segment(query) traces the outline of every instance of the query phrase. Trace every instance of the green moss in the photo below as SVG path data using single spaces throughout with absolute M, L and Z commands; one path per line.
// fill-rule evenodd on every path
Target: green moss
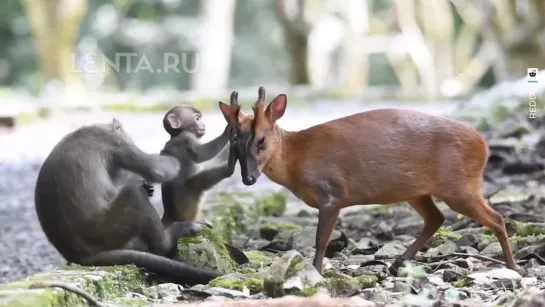
M 303 209 L 299 211 L 296 215 L 298 217 L 310 217 L 313 215 L 308 211 Z
M 349 295 L 355 292 L 360 289 L 366 288 L 370 288 L 375 287 L 378 280 L 377 276 L 371 275 L 362 275 L 358 277 L 354 278 L 350 276 L 337 272 L 334 270 L 329 270 L 324 272 L 323 277 L 324 275 L 325 280 L 317 286 L 322 286 L 326 288 L 333 294 L 337 296 L 342 296 Z
M 433 237 L 435 237 L 440 240 L 444 241 L 449 240 L 456 240 L 462 237 L 461 236 L 460 234 L 453 231 L 448 228 L 444 227 L 440 227 Z
M 516 235 L 523 237 L 528 236 L 541 235 L 545 234 L 545 225 L 541 224 L 533 223 L 525 223 L 517 221 L 515 221 L 516 231 Z
M 463 278 L 458 280 L 456 280 L 453 284 L 453 286 L 457 288 L 461 288 L 466 287 L 470 285 L 472 280 L 470 278 L 466 277 Z
M 301 258 L 295 257 L 293 257 L 291 262 L 286 272 L 286 278 L 288 278 L 294 276 L 300 271 L 305 268 L 305 265 Z
M 263 291 L 263 281 L 255 276 L 245 276 L 245 278 L 237 278 L 233 276 L 228 275 L 224 275 L 214 279 L 208 283 L 208 287 L 218 287 L 235 290 L 242 291 L 244 287 L 248 288 L 252 293 L 257 293 Z
M 256 199 L 255 203 L 255 207 L 261 212 L 262 216 L 280 216 L 284 214 L 286 210 L 287 206 L 286 200 L 288 195 L 284 192 L 269 192 L 261 195 Z
M 199 233 L 183 236 L 178 241 L 177 259 L 190 262 L 197 266 L 204 268 L 210 268 L 219 270 L 225 273 L 234 271 L 237 265 L 231 257 L 223 242 L 222 238 L 215 228 L 211 229 L 205 226 Z M 203 243 L 208 244 L 215 250 L 210 251 L 196 247 L 196 246 Z
M 12 307 L 25 307 L 29 306 L 44 307 L 61 307 L 84 306 L 86 305 L 84 299 L 72 293 L 56 288 L 44 288 L 44 289 L 28 291 L 23 289 L 20 293 L 6 292 L 0 291 L 0 304 Z
M 360 288 L 370 288 L 375 287 L 376 283 L 377 283 L 378 279 L 376 276 L 372 275 L 362 275 L 355 278 Z
M 245 252 L 243 253 L 247 256 L 251 263 L 253 263 L 261 265 L 266 265 L 272 262 L 272 258 L 267 256 L 263 252 L 259 251 L 255 250 L 257 251 L 251 251 Z
M 32 285 L 37 285 L 49 281 L 60 281 L 72 284 L 78 284 L 98 300 L 101 301 L 109 301 L 118 299 L 123 296 L 128 292 L 137 292 L 143 288 L 143 278 L 138 268 L 134 265 L 105 267 L 87 267 L 76 265 L 65 265 L 55 270 L 37 274 L 16 282 L 5 284 L 0 287 L 0 301 L 10 301 L 10 306 L 81 306 L 83 301 L 79 296 L 70 292 L 61 289 L 48 287 L 28 290 Z
M 319 287 L 308 287 L 296 294 L 299 296 L 306 297 L 310 297 L 314 295 L 319 292 Z

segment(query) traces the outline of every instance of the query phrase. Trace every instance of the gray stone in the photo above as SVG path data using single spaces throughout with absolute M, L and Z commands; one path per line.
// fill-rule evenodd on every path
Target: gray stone
M 460 248 L 463 246 L 466 246 L 474 248 L 477 247 L 480 242 L 482 242 L 478 236 L 474 234 L 464 234 L 458 239 L 453 242 Z
M 522 277 L 518 272 L 505 268 L 501 268 L 497 269 L 493 269 L 488 271 L 480 272 L 473 273 L 466 276 L 471 279 L 474 284 L 480 285 L 484 285 L 488 286 L 492 285 L 499 288 L 503 288 L 516 287 L 520 286 Z
M 212 287 L 205 290 L 203 291 L 212 295 L 213 296 L 221 296 L 235 299 L 240 298 L 249 298 L 249 293 L 246 293 L 242 291 L 228 289 L 217 287 Z
M 349 258 L 343 261 L 343 264 L 348 266 L 353 265 L 355 265 L 359 266 L 360 264 L 374 259 L 374 256 L 372 255 L 350 255 Z
M 279 297 L 285 295 L 285 283 L 289 281 L 288 288 L 294 285 L 296 280 L 290 280 L 291 277 L 297 276 L 302 282 L 305 287 L 312 287 L 323 280 L 322 276 L 309 261 L 305 260 L 301 254 L 293 250 L 285 253 L 280 257 L 276 258 L 266 272 L 264 279 L 264 288 L 267 295 L 271 297 Z
M 429 257 L 433 257 L 440 256 L 448 255 L 458 251 L 458 247 L 454 242 L 450 241 L 447 241 L 435 248 L 431 248 L 426 251 L 425 255 Z
M 499 242 L 495 242 L 490 244 L 480 252 L 481 255 L 497 259 L 499 259 L 503 258 L 503 251 Z M 511 247 L 513 251 L 517 250 L 517 245 L 510 242 Z
M 406 248 L 405 246 L 399 243 L 385 243 L 374 255 L 375 259 L 394 259 L 400 256 L 405 252 Z
M 443 274 L 443 281 L 448 282 L 454 282 L 465 277 L 466 276 L 470 274 L 469 270 L 464 269 L 457 267 L 459 268 L 447 269 L 445 270 Z

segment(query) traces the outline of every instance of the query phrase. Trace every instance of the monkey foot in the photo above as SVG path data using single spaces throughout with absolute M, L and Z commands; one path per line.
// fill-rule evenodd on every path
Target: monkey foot
M 195 234 L 199 233 L 202 229 L 203 224 L 196 221 L 185 221 L 181 222 L 175 222 L 169 227 L 174 228 L 174 232 L 177 238 L 178 237 L 179 237 L 190 234 Z

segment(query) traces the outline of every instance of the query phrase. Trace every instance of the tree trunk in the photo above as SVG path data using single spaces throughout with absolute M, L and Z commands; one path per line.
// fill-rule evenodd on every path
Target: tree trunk
M 196 57 L 196 70 L 191 76 L 191 89 L 201 93 L 205 93 L 213 96 L 220 95 L 228 88 L 231 66 L 232 51 L 234 40 L 234 23 L 236 0 L 201 0 L 201 25 L 199 37 L 200 41 Z
M 283 0 L 275 0 L 275 12 L 281 23 L 283 30 L 286 50 L 290 59 L 290 83 L 296 85 L 311 84 L 308 67 L 309 43 L 309 36 L 312 26 L 306 19 L 305 5 L 308 3 L 304 0 L 297 0 L 297 2 L 290 2 Z M 293 7 L 288 8 L 286 4 L 293 4 Z
M 60 80 L 66 88 L 79 86 L 81 82 L 80 77 L 75 71 L 72 71 L 72 55 L 75 53 L 80 24 L 85 15 L 88 4 L 88 0 L 24 0 L 23 3 L 28 16 L 35 39 L 35 51 L 40 67 L 43 83 L 56 79 Z
M 345 0 L 345 3 L 341 11 L 341 15 L 345 23 L 345 33 L 341 48 L 341 52 L 340 65 L 342 74 L 340 86 L 349 94 L 351 94 L 365 89 L 367 85 L 368 75 L 368 59 L 363 42 L 364 37 L 369 33 L 368 0 Z

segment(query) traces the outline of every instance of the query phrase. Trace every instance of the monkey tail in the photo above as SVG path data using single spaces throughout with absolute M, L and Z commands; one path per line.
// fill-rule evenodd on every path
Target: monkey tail
M 85 258 L 80 261 L 80 265 L 95 266 L 100 266 L 123 265 L 134 264 L 138 267 L 154 273 L 160 277 L 179 284 L 187 284 L 191 285 L 200 284 L 206 284 L 211 280 L 223 274 L 213 270 L 199 268 L 182 262 L 173 260 L 165 257 L 146 252 L 131 250 L 112 250 L 99 253 L 99 254 Z

